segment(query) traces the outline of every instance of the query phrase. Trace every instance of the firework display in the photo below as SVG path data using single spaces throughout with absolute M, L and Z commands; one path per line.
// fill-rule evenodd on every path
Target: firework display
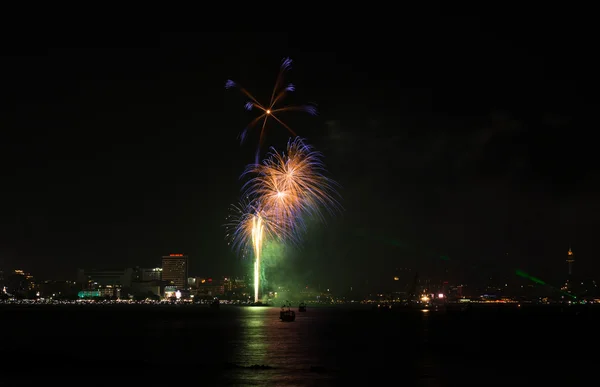
M 297 137 L 288 141 L 287 152 L 279 153 L 273 148 L 262 164 L 249 165 L 244 174 L 251 176 L 243 188 L 245 197 L 256 198 L 267 212 L 271 219 L 283 228 L 287 228 L 289 235 L 297 234 L 296 230 L 303 231 L 303 219 L 316 216 L 322 219 L 322 209 L 332 211 L 339 207 L 335 197 L 335 183 L 324 175 L 325 169 L 322 159 L 322 154 L 316 151 L 301 138 Z
M 230 240 L 230 244 L 244 256 L 252 253 L 254 260 L 254 302 L 260 302 L 261 261 L 264 242 L 273 241 L 294 245 L 300 243 L 302 236 L 307 228 L 307 219 L 324 220 L 324 211 L 331 213 L 341 208 L 337 200 L 336 183 L 325 176 L 325 169 L 322 159 L 322 154 L 306 143 L 302 138 L 296 137 L 293 131 L 276 117 L 272 113 L 295 109 L 293 107 L 273 109 L 276 103 L 282 99 L 286 91 L 294 90 L 291 84 L 279 92 L 283 81 L 283 74 L 290 66 L 292 60 L 284 59 L 271 101 L 267 108 L 261 105 L 245 90 L 241 89 L 251 100 L 250 104 L 262 110 L 263 114 L 252 123 L 264 119 L 261 134 L 261 142 L 264 135 L 264 129 L 268 117 L 272 117 L 283 125 L 295 136 L 289 140 L 285 152 L 278 152 L 273 146 L 263 162 L 249 165 L 241 176 L 247 180 L 242 189 L 244 201 L 238 205 L 232 206 L 233 212 L 227 225 L 228 231 L 227 236 Z M 229 88 L 235 85 L 232 81 L 228 81 Z
M 258 163 L 260 155 L 260 150 L 264 142 L 268 122 L 270 117 L 271 118 L 288 130 L 291 135 L 296 136 L 296 133 L 283 121 L 278 117 L 280 113 L 295 111 L 300 111 L 308 113 L 312 115 L 316 115 L 317 111 L 316 107 L 312 105 L 297 105 L 279 106 L 289 92 L 293 92 L 296 87 L 292 84 L 285 84 L 284 75 L 291 68 L 292 60 L 286 57 L 282 62 L 270 100 L 268 104 L 262 104 L 250 93 L 245 89 L 232 80 L 227 80 L 225 84 L 226 89 L 238 88 L 245 96 L 249 98 L 249 101 L 245 103 L 245 109 L 249 111 L 256 109 L 262 113 L 249 123 L 245 129 L 241 133 L 241 141 L 244 142 L 247 136 L 248 132 L 262 122 L 259 135 L 259 140 L 255 162 Z

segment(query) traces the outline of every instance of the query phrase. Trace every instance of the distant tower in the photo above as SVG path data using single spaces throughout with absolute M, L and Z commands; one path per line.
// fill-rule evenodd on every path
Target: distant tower
M 574 255 L 570 246 L 568 252 L 568 257 L 566 261 L 568 264 L 568 273 L 570 277 L 572 274 L 572 270 L 574 261 Z

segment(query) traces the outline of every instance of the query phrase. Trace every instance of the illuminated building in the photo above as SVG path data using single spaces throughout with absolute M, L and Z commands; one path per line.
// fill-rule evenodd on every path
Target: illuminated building
M 22 270 L 15 270 L 12 274 L 6 278 L 4 285 L 8 288 L 8 292 L 12 294 L 24 294 L 33 290 L 36 289 L 36 285 L 34 282 L 33 276 L 27 273 Z
M 246 280 L 243 278 L 234 278 L 232 282 L 233 282 L 233 289 L 245 289 L 247 286 Z
M 215 296 L 224 294 L 225 290 L 224 285 L 221 283 L 213 282 L 213 278 L 209 278 L 203 279 L 197 285 L 197 295 L 206 295 Z
M 193 288 L 197 288 L 199 283 L 200 283 L 200 279 L 196 277 L 189 277 L 187 280 L 188 288 L 193 289 Z
M 178 289 L 187 289 L 188 269 L 188 256 L 183 254 L 171 254 L 162 257 L 162 280 L 173 285 Z
M 164 296 L 165 298 L 169 298 L 176 297 L 175 294 L 177 290 L 176 286 L 172 285 L 167 285 L 169 286 L 165 286 L 164 291 Z
M 112 270 L 96 270 L 78 269 L 77 280 L 78 283 L 82 284 L 84 289 L 94 289 L 102 287 L 121 287 L 130 288 L 132 281 L 134 272 L 133 268 L 126 268 L 128 269 Z
M 159 296 L 163 293 L 164 285 L 162 281 L 162 268 L 158 267 L 152 268 L 147 268 L 135 267 L 132 281 L 130 290 L 130 294 L 139 299 L 143 298 Z
M 29 273 L 27 273 L 22 270 L 15 270 L 15 275 L 20 275 L 24 277 L 27 285 L 26 286 L 27 290 L 32 290 L 36 288 L 36 284 L 35 284 L 33 276 Z
M 222 283 L 224 287 L 224 291 L 227 292 L 231 292 L 233 289 L 234 282 L 232 278 L 228 277 L 224 277 L 222 281 Z
M 105 287 L 101 288 L 92 290 L 82 290 L 78 292 L 77 296 L 82 299 L 97 298 L 97 297 L 104 298 L 120 298 L 120 288 Z
M 136 267 L 135 270 L 134 277 L 135 281 L 162 281 L 162 267 L 154 268 L 144 268 Z
M 574 258 L 574 254 L 572 251 L 571 247 L 569 247 L 567 260 L 566 261 L 568 264 L 568 275 L 571 276 L 572 274 L 573 263 L 575 262 Z
M 81 298 L 90 298 L 101 297 L 101 294 L 99 290 L 83 290 L 78 292 L 78 297 Z

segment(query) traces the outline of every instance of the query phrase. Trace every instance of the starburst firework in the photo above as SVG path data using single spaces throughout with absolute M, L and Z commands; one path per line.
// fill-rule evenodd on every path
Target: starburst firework
M 336 183 L 325 176 L 325 169 L 321 153 L 316 151 L 301 138 L 297 137 L 288 142 L 286 153 L 279 153 L 273 148 L 262 164 L 249 165 L 244 174 L 254 176 L 243 186 L 245 196 L 256 198 L 274 222 L 289 230 L 287 235 L 298 235 L 298 231 L 304 231 L 305 227 L 304 219 L 308 216 L 323 219 L 323 210 L 330 212 L 340 209 L 339 203 L 336 199 L 337 193 L 335 189 Z
M 292 84 L 285 84 L 284 75 L 291 67 L 293 61 L 289 58 L 284 58 L 282 62 L 279 73 L 268 104 L 261 103 L 247 90 L 231 80 L 227 80 L 225 84 L 225 89 L 238 88 L 249 100 L 245 105 L 245 109 L 249 111 L 257 109 L 262 113 L 253 120 L 252 120 L 242 132 L 240 137 L 243 144 L 247 136 L 248 132 L 262 122 L 259 137 L 259 141 L 256 156 L 256 164 L 259 161 L 260 153 L 266 134 L 267 122 L 271 118 L 288 130 L 294 137 L 297 134 L 283 121 L 279 117 L 280 113 L 295 111 L 300 111 L 308 113 L 312 115 L 316 115 L 317 111 L 316 107 L 312 105 L 294 105 L 280 106 L 281 103 L 289 92 L 295 91 L 295 86 Z

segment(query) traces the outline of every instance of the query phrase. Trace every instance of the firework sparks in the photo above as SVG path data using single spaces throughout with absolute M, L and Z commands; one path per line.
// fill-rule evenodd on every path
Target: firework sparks
M 306 230 L 305 218 L 315 216 L 322 220 L 323 216 L 322 209 L 333 212 L 341 208 L 336 199 L 335 183 L 324 175 L 325 170 L 321 154 L 308 145 L 300 137 L 289 141 L 286 153 L 280 153 L 271 147 L 271 152 L 262 164 L 249 165 L 243 175 L 253 175 L 243 187 L 244 195 L 248 201 L 237 206 L 232 207 L 234 211 L 230 222 L 228 235 L 234 248 L 243 251 L 244 256 L 251 248 L 254 256 L 254 278 L 255 302 L 259 301 L 260 275 L 263 243 L 268 240 L 277 240 L 287 243 L 299 244 L 301 233 Z
M 281 113 L 295 111 L 300 111 L 308 113 L 312 115 L 316 115 L 317 111 L 316 107 L 311 105 L 298 105 L 278 106 L 288 93 L 296 90 L 293 84 L 285 84 L 284 75 L 291 68 L 292 60 L 286 57 L 282 62 L 279 73 L 268 104 L 262 104 L 247 90 L 231 80 L 227 80 L 225 84 L 226 89 L 238 88 L 249 100 L 245 105 L 245 109 L 250 111 L 256 108 L 262 113 L 248 124 L 240 136 L 243 143 L 249 131 L 262 122 L 260 131 L 256 157 L 256 163 L 258 163 L 261 148 L 265 139 L 267 121 L 271 118 L 288 130 L 294 137 L 297 134 L 284 122 L 278 117 Z
M 287 153 L 280 153 L 272 148 L 268 158 L 258 165 L 250 165 L 244 173 L 255 175 L 244 186 L 246 196 L 258 198 L 272 220 L 286 229 L 304 227 L 303 219 L 307 216 L 316 216 L 323 219 L 323 208 L 331 213 L 340 208 L 336 199 L 337 193 L 335 189 L 336 184 L 325 176 L 325 169 L 322 159 L 322 154 L 316 151 L 299 137 L 289 141 L 287 147 Z M 293 234 L 290 230 L 287 234 Z
M 289 226 L 273 221 L 270 213 L 263 208 L 258 199 L 244 201 L 236 205 L 231 205 L 231 212 L 227 219 L 225 226 L 227 231 L 228 244 L 243 256 L 249 255 L 253 242 L 253 230 L 256 222 L 256 218 L 260 218 L 264 235 L 263 239 L 275 240 L 287 242 L 294 237 Z

